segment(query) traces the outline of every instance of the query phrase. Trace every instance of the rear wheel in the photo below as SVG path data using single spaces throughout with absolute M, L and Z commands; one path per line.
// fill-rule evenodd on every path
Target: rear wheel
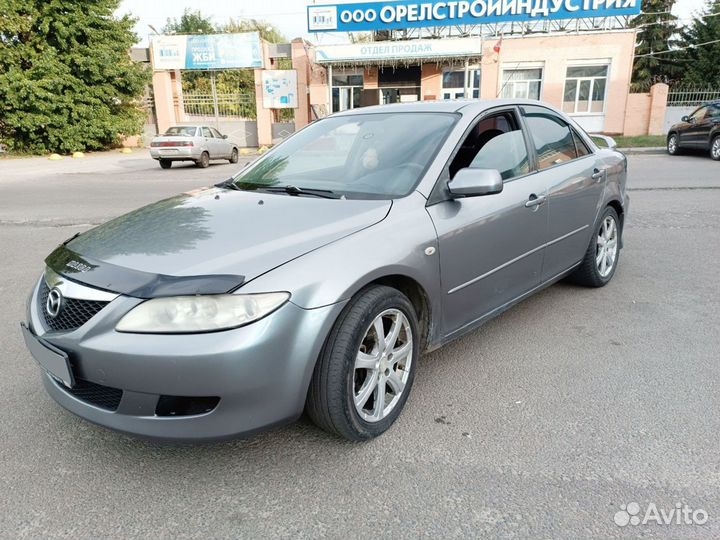
M 711 143 L 710 150 L 710 155 L 713 160 L 720 161 L 720 135 L 716 135 L 713 139 Z
M 239 158 L 239 153 L 237 148 L 233 148 L 229 161 L 230 163 L 234 164 L 238 162 Z
M 584 258 L 581 264 L 573 274 L 572 279 L 579 284 L 590 287 L 601 287 L 607 284 L 612 278 L 615 272 L 619 258 L 620 250 L 620 238 L 621 234 L 620 223 L 617 213 L 612 207 L 607 207 L 592 237 Z
M 200 157 L 200 158 L 196 163 L 197 166 L 201 168 L 207 168 L 209 165 L 210 160 L 209 153 L 207 152 L 203 152 Z
M 667 150 L 668 154 L 672 155 L 676 155 L 680 154 L 679 139 L 677 134 L 673 133 L 668 137 L 667 142 Z
M 171 168 L 172 164 L 172 161 L 165 159 L 160 159 L 159 162 L 161 168 L 163 169 L 167 169 Z
M 419 327 L 415 310 L 406 296 L 397 290 L 386 286 L 373 286 L 357 296 L 336 321 L 316 365 L 308 395 L 306 409 L 312 420 L 323 429 L 352 441 L 360 441 L 375 437 L 386 431 L 398 417 L 408 397 L 412 384 L 419 354 Z

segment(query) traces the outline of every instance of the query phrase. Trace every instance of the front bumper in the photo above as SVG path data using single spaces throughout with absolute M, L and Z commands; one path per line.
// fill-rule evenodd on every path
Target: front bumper
M 38 310 L 36 287 L 29 305 L 30 330 L 47 342 L 68 354 L 75 378 L 84 383 L 120 390 L 122 394 L 115 410 L 109 410 L 70 391 L 44 371 L 43 381 L 48 393 L 64 408 L 90 421 L 119 431 L 150 438 L 178 440 L 207 440 L 228 438 L 247 434 L 296 419 L 302 412 L 311 375 L 325 338 L 342 307 L 342 303 L 310 310 L 303 309 L 289 302 L 268 317 L 241 328 L 216 333 L 172 335 L 129 334 L 115 332 L 114 325 L 122 315 L 139 303 L 138 299 L 119 296 L 80 328 L 67 332 L 47 332 Z M 179 416 L 161 416 L 156 413 L 162 396 L 197 397 L 215 396 L 220 400 L 209 412 Z

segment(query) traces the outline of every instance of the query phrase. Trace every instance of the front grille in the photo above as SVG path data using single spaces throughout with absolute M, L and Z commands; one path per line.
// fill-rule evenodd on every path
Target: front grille
M 61 389 L 79 399 L 95 406 L 111 411 L 116 411 L 118 407 L 123 394 L 123 390 L 94 383 L 81 379 L 76 379 L 76 385 L 72 388 L 68 388 L 57 383 Z
M 44 280 L 42 280 L 38 294 L 38 310 L 42 315 L 45 325 L 52 330 L 57 331 L 65 331 L 77 329 L 88 321 L 110 302 L 98 301 L 69 298 L 63 298 L 61 309 L 57 316 L 53 317 L 48 314 L 46 307 L 48 295 L 50 290 Z

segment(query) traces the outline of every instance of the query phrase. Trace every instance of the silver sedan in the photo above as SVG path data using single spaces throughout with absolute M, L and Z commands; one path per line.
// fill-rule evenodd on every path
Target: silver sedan
M 204 168 L 208 167 L 211 160 L 222 159 L 234 163 L 238 163 L 239 153 L 237 145 L 228 139 L 227 135 L 221 135 L 216 129 L 209 126 L 176 126 L 168 129 L 163 135 L 157 136 L 151 141 L 150 149 L 151 157 L 159 161 L 161 167 L 168 170 L 174 161 L 194 161 L 198 167 Z
M 32 292 L 23 331 L 27 346 L 40 366 L 45 389 L 61 406 L 95 423 L 140 436 L 169 439 L 215 439 L 246 434 L 296 419 L 304 410 L 323 429 L 354 441 L 377 437 L 395 423 L 409 396 L 422 354 L 462 336 L 532 294 L 566 277 L 587 287 L 604 287 L 617 270 L 628 203 L 625 156 L 611 148 L 600 148 L 571 118 L 540 102 L 501 100 L 390 105 L 343 112 L 307 126 L 226 182 L 203 191 L 188 193 L 142 208 L 66 241 L 46 258 L 46 268 Z

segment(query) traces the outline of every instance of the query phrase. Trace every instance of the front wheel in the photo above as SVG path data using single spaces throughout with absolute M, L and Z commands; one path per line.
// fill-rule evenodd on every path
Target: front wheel
M 203 152 L 200 157 L 200 158 L 196 163 L 197 167 L 202 168 L 207 168 L 209 165 L 210 160 L 209 153 L 207 152 Z
M 668 154 L 672 155 L 676 155 L 680 154 L 679 139 L 677 134 L 673 133 L 668 137 L 667 142 L 667 150 Z
M 373 286 L 355 297 L 336 321 L 316 365 L 307 398 L 306 409 L 310 417 L 320 428 L 352 441 L 368 440 L 385 432 L 398 417 L 409 395 L 419 355 L 420 338 L 416 313 L 409 299 L 398 290 L 384 286 Z
M 572 278 L 576 283 L 589 287 L 601 287 L 607 284 L 612 278 L 615 272 L 619 258 L 620 251 L 619 247 L 621 232 L 618 215 L 612 207 L 607 207 L 600 220 L 592 237 L 584 258 L 581 264 L 573 274 Z
M 713 139 L 711 143 L 710 152 L 711 157 L 713 160 L 720 161 L 720 135 L 716 135 Z
M 233 148 L 229 161 L 232 165 L 238 163 L 239 157 L 238 149 L 237 148 Z

